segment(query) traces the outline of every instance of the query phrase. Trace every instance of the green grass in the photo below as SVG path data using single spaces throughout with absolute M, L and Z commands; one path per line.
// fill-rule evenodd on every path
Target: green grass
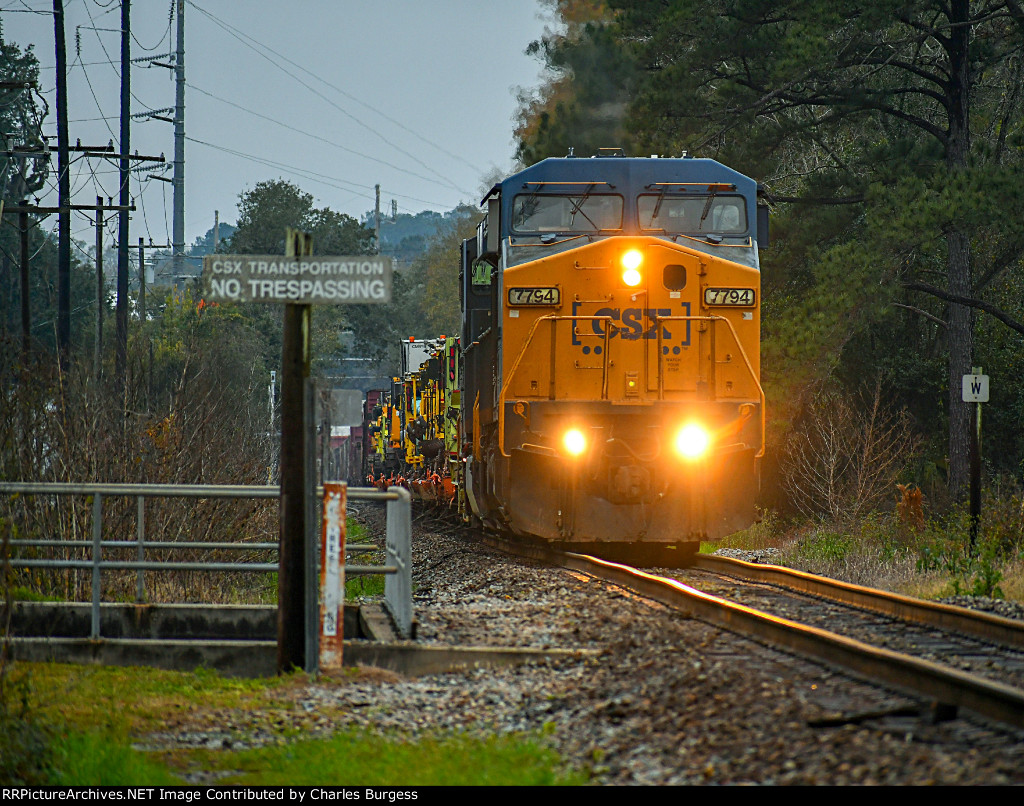
M 351 519 L 346 519 L 346 542 L 369 542 L 370 538 L 365 526 Z
M 558 755 L 533 741 L 519 737 L 495 737 L 479 738 L 462 735 L 423 738 L 412 740 L 346 732 L 325 740 L 304 740 L 281 746 L 272 746 L 206 757 L 207 763 L 221 769 L 241 772 L 217 779 L 224 784 L 271 785 L 310 785 L 429 786 L 578 785 L 587 782 L 582 774 L 559 773 Z
M 373 575 L 371 576 L 362 576 L 347 578 L 345 587 L 346 591 L 346 601 L 354 601 L 364 597 L 370 597 L 383 596 L 385 589 L 385 577 L 382 575 Z
M 781 553 L 776 563 L 797 569 L 922 598 L 934 599 L 959 594 L 989 596 L 1024 602 L 1024 540 L 1020 526 L 1023 495 L 997 497 L 989 493 L 984 505 L 977 544 L 973 551 L 969 550 L 969 520 L 965 512 L 955 510 L 926 518 L 924 527 L 914 530 L 900 520 L 898 512 L 870 513 L 855 522 L 839 524 L 805 520 L 784 521 L 770 512 L 763 513 L 761 521 L 748 529 L 715 542 L 702 544 L 701 552 L 712 552 L 723 547 L 754 550 L 775 546 Z
M 353 601 L 363 597 L 378 597 L 384 595 L 385 587 L 385 575 L 374 575 L 372 576 L 346 576 L 345 591 L 345 597 L 347 601 Z M 371 536 L 363 525 L 349 519 L 347 523 L 346 543 L 364 543 L 371 542 Z M 366 552 L 353 555 L 351 562 L 358 565 L 369 565 L 374 564 L 370 558 L 374 556 Z
M 101 732 L 77 733 L 71 732 L 55 738 L 51 743 L 53 772 L 47 783 L 53 785 L 149 786 L 182 784 L 183 780 L 173 774 L 162 764 L 131 748 L 123 737 Z
M 567 773 L 557 755 L 536 737 L 445 734 L 418 737 L 397 733 L 385 737 L 344 729 L 345 712 L 325 706 L 310 714 L 296 704 L 297 696 L 310 681 L 303 673 L 264 679 L 227 678 L 208 670 L 186 673 L 143 668 L 78 666 L 65 664 L 17 663 L 8 669 L 6 706 L 0 714 L 0 778 L 6 782 L 58 785 L 154 785 L 183 783 L 186 773 L 204 772 L 215 774 L 217 783 L 271 784 L 454 785 L 541 785 L 586 783 L 585 773 Z M 249 750 L 178 748 L 171 741 L 164 750 L 149 752 L 133 749 L 133 743 L 152 743 L 152 735 L 205 732 L 213 729 L 226 731 L 244 744 L 248 736 L 271 737 L 272 744 Z M 325 686 L 344 686 L 352 679 L 374 679 L 383 687 L 390 683 L 373 670 L 347 669 L 336 679 L 322 681 Z M 307 739 L 311 731 L 326 725 L 340 728 L 324 738 Z
M 55 596 L 46 595 L 31 589 L 24 586 L 15 586 L 11 588 L 11 599 L 14 601 L 39 602 L 52 602 L 61 601 L 61 599 Z

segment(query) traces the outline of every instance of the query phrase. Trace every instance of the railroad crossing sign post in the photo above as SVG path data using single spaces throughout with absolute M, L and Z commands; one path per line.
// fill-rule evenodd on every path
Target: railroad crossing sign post
M 972 367 L 972 374 L 962 376 L 962 398 L 964 402 L 976 404 L 975 428 L 972 432 L 970 459 L 971 478 L 970 483 L 970 546 L 972 554 L 976 546 L 981 510 L 981 433 L 982 411 L 981 404 L 989 401 L 989 377 L 982 374 L 982 367 Z
M 312 256 L 312 236 L 289 228 L 286 232 L 286 256 L 217 254 L 203 258 L 204 299 L 208 302 L 261 302 L 285 304 L 282 356 L 280 479 L 280 550 L 277 669 L 280 674 L 298 668 L 314 673 L 319 667 L 318 648 L 319 624 L 317 551 L 321 529 L 315 529 L 315 435 L 313 419 L 313 388 L 310 379 L 311 356 L 310 327 L 313 304 L 386 303 L 391 299 L 392 258 L 377 256 Z

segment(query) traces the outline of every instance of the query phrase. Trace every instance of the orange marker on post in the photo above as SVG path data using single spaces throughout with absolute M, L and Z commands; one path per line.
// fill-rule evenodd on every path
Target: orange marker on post
M 342 664 L 344 609 L 344 559 L 346 535 L 346 520 L 347 484 L 339 482 L 324 482 L 320 583 L 321 592 L 320 619 L 319 664 L 320 671 L 341 670 Z

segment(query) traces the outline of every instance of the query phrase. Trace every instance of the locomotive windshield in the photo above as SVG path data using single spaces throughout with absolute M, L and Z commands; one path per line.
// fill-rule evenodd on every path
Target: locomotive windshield
M 702 233 L 713 232 L 725 234 L 744 234 L 747 230 L 746 200 L 741 196 L 697 195 L 690 194 L 685 196 L 660 194 L 643 194 L 637 199 L 639 225 L 641 229 L 673 233 Z
M 620 230 L 622 226 L 623 198 L 617 195 L 588 193 L 567 195 L 541 194 L 536 193 L 519 195 L 514 198 L 512 226 L 517 233 L 590 233 L 605 230 Z

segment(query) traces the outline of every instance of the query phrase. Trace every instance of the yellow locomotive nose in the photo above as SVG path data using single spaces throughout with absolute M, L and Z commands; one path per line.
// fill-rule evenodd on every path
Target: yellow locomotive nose
M 623 270 L 622 279 L 625 284 L 630 287 L 634 287 L 640 284 L 642 277 L 639 268 L 643 261 L 643 256 L 639 249 L 630 249 L 624 253 L 621 259 Z

